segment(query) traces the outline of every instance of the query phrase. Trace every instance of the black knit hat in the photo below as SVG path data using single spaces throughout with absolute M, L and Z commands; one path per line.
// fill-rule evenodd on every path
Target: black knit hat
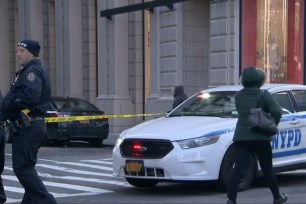
M 265 81 L 266 77 L 265 72 L 262 70 L 258 68 L 252 67 L 248 67 L 244 69 L 241 78 L 241 84 L 245 87 L 261 87 Z
M 30 52 L 36 57 L 38 57 L 39 56 L 40 48 L 39 42 L 34 40 L 24 40 L 20 42 L 16 45 L 19 46 L 20 46 L 26 49 Z

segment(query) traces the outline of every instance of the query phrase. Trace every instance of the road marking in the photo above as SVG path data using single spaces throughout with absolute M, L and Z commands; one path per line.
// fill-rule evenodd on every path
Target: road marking
M 112 173 L 113 169 L 112 167 L 108 167 L 95 165 L 86 164 L 82 163 L 72 162 L 55 162 L 58 164 L 70 165 L 84 167 L 98 169 L 102 170 L 111 171 Z
M 18 193 L 24 193 L 24 189 L 19 187 L 14 187 L 4 186 L 5 191 L 8 191 Z M 5 177 L 3 176 L 2 176 L 3 178 Z
M 90 192 L 74 193 L 59 193 L 49 192 L 56 198 L 72 197 L 81 196 L 87 196 L 100 194 L 101 193 L 93 192 L 95 193 Z M 6 187 L 5 185 L 5 191 L 10 191 L 16 193 L 24 193 L 24 189 L 22 189 L 20 190 L 14 187 Z M 19 203 L 23 200 L 21 199 L 17 199 L 7 198 L 6 204 L 7 203 Z
M 36 164 L 37 170 L 38 175 L 42 178 L 43 183 L 47 186 L 52 187 L 53 191 L 48 191 L 56 198 L 70 197 L 83 196 L 87 196 L 100 194 L 107 193 L 111 193 L 114 191 L 103 188 L 90 187 L 90 183 L 104 184 L 111 185 L 123 186 L 127 186 L 127 182 L 118 180 L 110 173 L 106 173 L 112 171 L 111 167 L 112 163 L 111 159 L 101 160 L 82 160 L 78 162 L 62 162 L 51 160 L 45 160 L 39 159 L 39 163 Z M 17 187 L 15 185 L 17 184 L 10 184 L 14 186 L 4 185 L 5 190 L 10 193 L 7 194 L 8 196 L 6 203 L 20 203 L 22 199 L 22 195 L 24 191 L 15 175 L 7 175 L 7 171 L 2 175 L 5 185 L 7 181 L 18 182 Z M 61 176 L 56 173 L 56 171 L 63 172 L 67 172 L 66 176 Z M 13 172 L 13 168 L 10 166 L 5 166 L 5 170 Z M 85 167 L 91 170 L 78 170 L 77 167 Z M 46 169 L 55 170 L 52 174 L 43 172 L 48 170 Z M 78 182 L 78 184 L 72 184 L 72 182 Z M 52 182 L 53 179 L 58 182 Z M 9 195 L 15 195 L 10 198 Z M 82 175 L 84 176 L 77 176 L 77 174 Z M 72 167 L 73 168 L 64 167 L 66 166 Z M 107 177 L 107 179 L 103 179 L 103 177 Z M 80 183 L 85 185 L 77 185 Z M 64 191 L 63 189 L 68 189 Z M 72 175 L 75 174 L 76 176 Z
M 39 173 L 39 177 L 40 176 L 44 178 L 51 178 L 67 180 L 83 181 L 87 182 L 100 183 L 116 185 L 118 185 L 122 186 L 126 184 L 126 182 L 117 181 L 113 180 L 108 180 L 92 178 L 79 177 L 71 176 L 57 176 L 49 174 L 43 173 Z
M 50 179 L 50 178 L 66 180 L 77 181 L 82 181 L 96 183 L 100 183 L 116 185 L 122 186 L 126 185 L 126 182 L 119 181 L 113 180 L 109 180 L 93 178 L 84 177 L 70 176 L 60 176 L 52 175 L 47 173 L 43 173 L 38 171 L 38 175 L 43 178 L 47 178 Z M 7 170 L 13 171 L 13 169 L 9 167 L 5 167 L 6 171 Z
M 6 202 L 4 203 L 20 203 L 21 201 L 21 199 L 17 199 L 7 198 Z
M 63 167 L 54 165 L 42 164 L 36 164 L 36 167 L 42 167 L 46 168 L 60 171 L 67 172 L 70 174 L 72 173 L 76 174 L 91 175 L 100 176 L 109 177 L 113 177 L 112 173 L 108 173 L 110 174 L 99 172 L 100 173 L 89 171 L 79 170 Z
M 81 162 L 85 162 L 88 163 L 86 162 L 92 163 L 103 164 L 107 164 L 111 165 L 114 163 L 111 162 L 99 160 L 81 160 Z
M 50 160 L 40 159 L 38 160 L 52 162 L 58 164 L 65 164 L 70 165 L 81 166 L 85 167 L 98 169 L 110 171 L 112 172 L 113 168 L 111 167 L 102 166 L 98 165 L 93 165 L 81 163 L 75 162 L 61 162 L 53 160 Z M 112 165 L 112 161 L 110 162 L 99 160 L 82 160 L 79 162 L 85 162 L 101 164 L 105 164 Z
M 50 192 L 53 196 L 58 198 L 59 197 L 70 197 L 71 195 L 76 196 L 93 195 L 100 194 L 100 191 L 99 193 L 95 192 L 76 193 L 70 194 L 64 193 L 60 193 Z M 19 193 L 23 194 L 24 193 L 24 189 L 23 188 L 13 187 L 9 187 L 5 186 L 5 191 L 11 191 L 9 192 Z M 105 192 L 108 193 L 110 192 Z M 102 193 L 104 193 L 103 191 Z
M 57 187 L 61 188 L 65 188 L 70 190 L 83 191 L 87 191 L 91 193 L 99 193 L 97 194 L 104 193 L 108 193 L 113 191 L 108 190 L 95 188 L 91 187 L 84 186 L 72 184 L 60 183 L 56 182 L 44 181 L 42 182 L 47 186 Z M 2 178 L 7 180 L 14 181 L 18 181 L 17 177 L 15 176 L 3 175 Z

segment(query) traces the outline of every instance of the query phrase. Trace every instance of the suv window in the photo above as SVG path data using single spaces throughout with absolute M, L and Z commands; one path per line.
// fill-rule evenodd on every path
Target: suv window
M 74 98 L 53 98 L 53 101 L 55 105 L 58 109 L 67 110 L 82 111 L 86 110 L 87 111 L 96 111 L 99 109 L 92 104 L 85 100 Z

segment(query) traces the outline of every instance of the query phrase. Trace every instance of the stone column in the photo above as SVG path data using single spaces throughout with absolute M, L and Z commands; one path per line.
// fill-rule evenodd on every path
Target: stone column
M 211 7 L 210 26 L 211 30 L 210 35 L 210 64 L 209 85 L 212 86 L 235 84 L 239 84 L 239 37 L 239 7 L 240 3 L 239 0 L 227 0 L 225 1 L 211 1 Z
M 99 41 L 98 45 L 99 49 L 98 66 L 98 82 L 99 80 L 98 91 L 99 95 L 96 102 L 97 105 L 108 114 L 130 114 L 134 112 L 131 98 L 129 94 L 129 62 L 128 58 L 129 52 L 129 43 L 128 32 L 129 28 L 128 13 L 112 16 L 112 20 L 100 17 L 98 20 L 98 29 Z M 131 126 L 133 123 L 128 121 L 132 119 L 122 118 L 118 118 L 114 119 L 109 119 L 111 136 L 113 134 L 117 135 L 124 129 Z M 102 10 L 119 7 L 128 5 L 128 0 L 99 0 L 99 10 Z
M 82 15 L 82 0 L 67 1 L 65 0 L 56 1 L 56 27 L 56 51 L 57 49 L 56 58 L 56 70 L 57 72 L 56 77 L 57 84 L 61 84 L 57 88 L 56 94 L 60 95 L 69 96 L 83 97 L 83 48 Z
M 10 38 L 9 29 L 9 19 L 10 21 L 9 12 L 9 5 L 8 0 L 1 0 L 0 3 L 1 12 L 0 13 L 0 46 L 0 60 L 1 64 L 0 69 L 1 74 L 0 77 L 0 87 L 2 94 L 7 94 L 5 93 L 9 90 L 10 84 L 10 55 L 11 57 L 10 52 L 9 47 L 10 49 L 10 43 L 14 43 L 14 39 Z
M 18 1 L 19 24 L 20 32 L 19 39 L 16 40 L 30 39 L 37 40 L 40 44 L 43 49 L 43 46 L 43 14 L 43 1 L 39 0 L 26 0 L 22 1 Z M 39 58 L 42 59 L 44 58 L 43 54 L 43 50 L 40 54 Z

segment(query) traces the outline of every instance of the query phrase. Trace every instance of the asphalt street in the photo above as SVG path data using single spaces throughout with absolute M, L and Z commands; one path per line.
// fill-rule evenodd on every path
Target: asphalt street
M 38 173 L 49 190 L 56 198 L 59 204 L 75 204 L 80 203 L 84 204 L 119 203 L 135 204 L 168 203 L 225 203 L 226 199 L 226 193 L 220 191 L 213 183 L 207 182 L 189 182 L 177 183 L 161 182 L 156 187 L 148 189 L 138 189 L 128 184 L 123 178 L 115 177 L 112 174 L 112 150 L 116 137 L 112 137 L 106 141 L 102 148 L 94 148 L 85 143 L 73 143 L 66 146 L 58 146 L 42 147 L 39 152 L 39 156 L 37 166 Z M 289 195 L 289 199 L 288 203 L 294 203 L 296 204 L 305 203 L 306 181 L 306 170 L 301 170 L 297 171 L 283 173 L 278 175 L 281 192 L 285 192 Z M 19 183 L 12 170 L 11 155 L 11 144 L 6 145 L 6 163 L 3 177 L 8 199 L 7 203 L 19 204 L 23 194 L 23 188 Z M 245 204 L 273 203 L 271 193 L 263 180 L 256 180 L 249 189 L 238 194 L 238 203 Z

